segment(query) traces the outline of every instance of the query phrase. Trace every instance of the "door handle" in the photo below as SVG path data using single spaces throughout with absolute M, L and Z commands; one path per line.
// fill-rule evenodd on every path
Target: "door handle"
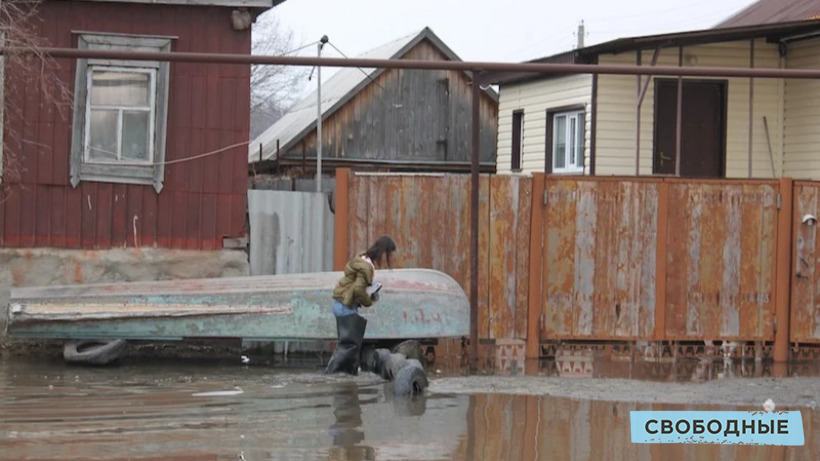
M 661 166 L 663 166 L 665 160 L 671 160 L 674 158 L 665 156 L 663 151 L 662 150 L 659 154 Z

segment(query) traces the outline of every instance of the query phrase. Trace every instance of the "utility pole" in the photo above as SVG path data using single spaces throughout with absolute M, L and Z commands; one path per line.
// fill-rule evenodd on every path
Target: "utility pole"
M 322 171 L 322 146 L 323 142 L 322 135 L 322 116 L 321 83 L 321 66 L 317 64 L 317 161 L 316 182 L 317 192 L 321 192 L 322 188 L 321 187 L 322 181 L 321 177 Z M 327 35 L 323 35 L 318 44 L 318 56 L 320 59 L 323 46 L 329 41 Z
M 577 49 L 580 49 L 584 47 L 585 26 L 583 21 L 582 19 L 578 27 L 577 36 Z

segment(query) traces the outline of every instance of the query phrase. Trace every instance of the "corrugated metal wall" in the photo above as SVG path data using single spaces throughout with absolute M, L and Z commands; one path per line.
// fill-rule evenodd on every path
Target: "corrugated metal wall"
M 330 207 L 328 195 L 323 193 L 264 190 L 249 190 L 248 195 L 248 203 L 250 227 L 250 275 L 284 274 L 331 271 L 333 262 L 333 243 L 334 217 Z
M 242 146 L 213 156 L 166 166 L 164 188 L 158 195 L 152 187 L 89 182 L 82 182 L 75 190 L 69 183 L 69 157 L 72 125 L 70 104 L 58 106 L 46 96 L 57 90 L 52 82 L 16 79 L 14 66 L 7 66 L 5 187 L 0 194 L 0 247 L 47 247 L 98 249 L 144 246 L 193 249 L 221 249 L 223 237 L 238 237 L 244 233 L 247 181 L 246 147 Z M 49 2 L 39 5 L 43 21 L 37 25 L 49 46 L 76 47 L 76 31 L 175 36 L 173 51 L 250 53 L 250 31 L 232 31 L 229 7 L 89 2 Z M 171 63 L 166 161 L 175 161 L 247 141 L 249 128 L 249 66 Z M 73 89 L 75 61 L 62 58 L 58 77 Z

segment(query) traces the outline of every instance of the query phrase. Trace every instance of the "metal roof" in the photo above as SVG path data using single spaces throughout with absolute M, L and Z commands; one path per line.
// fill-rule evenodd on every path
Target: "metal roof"
M 278 139 L 280 152 L 285 152 L 309 133 L 316 129 L 317 109 L 317 92 L 315 90 L 299 102 L 286 114 L 261 134 L 249 144 L 248 161 L 252 163 L 259 161 L 259 146 L 262 145 L 262 161 L 275 159 Z M 359 92 L 381 74 L 385 69 L 345 67 L 336 72 L 332 77 L 322 84 L 322 120 L 326 119 L 354 97 Z M 429 40 L 452 61 L 461 61 L 459 57 L 437 37 L 428 26 L 420 31 L 407 35 L 368 51 L 356 57 L 367 59 L 399 59 L 424 39 Z M 493 97 L 498 97 L 493 90 L 486 91 Z
M 720 28 L 766 24 L 816 19 L 820 19 L 820 0 L 760 0 L 716 25 L 715 28 Z
M 611 54 L 642 49 L 687 46 L 763 38 L 770 40 L 777 40 L 820 33 L 820 20 L 804 20 L 788 22 L 747 26 L 717 28 L 666 34 L 622 38 L 530 61 L 534 63 L 557 63 L 592 64 L 597 62 L 597 57 L 602 54 Z M 490 79 L 493 83 L 513 83 L 552 77 L 549 75 L 513 74 L 491 74 Z

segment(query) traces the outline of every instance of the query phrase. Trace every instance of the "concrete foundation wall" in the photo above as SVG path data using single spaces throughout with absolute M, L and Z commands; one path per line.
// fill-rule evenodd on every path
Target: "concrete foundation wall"
M 249 272 L 248 256 L 245 252 L 238 250 L 200 251 L 186 251 L 148 248 L 89 251 L 41 248 L 37 249 L 0 249 L 0 343 L 5 341 L 5 327 L 7 319 L 7 308 L 11 288 L 29 286 L 66 285 L 98 283 L 247 276 Z

